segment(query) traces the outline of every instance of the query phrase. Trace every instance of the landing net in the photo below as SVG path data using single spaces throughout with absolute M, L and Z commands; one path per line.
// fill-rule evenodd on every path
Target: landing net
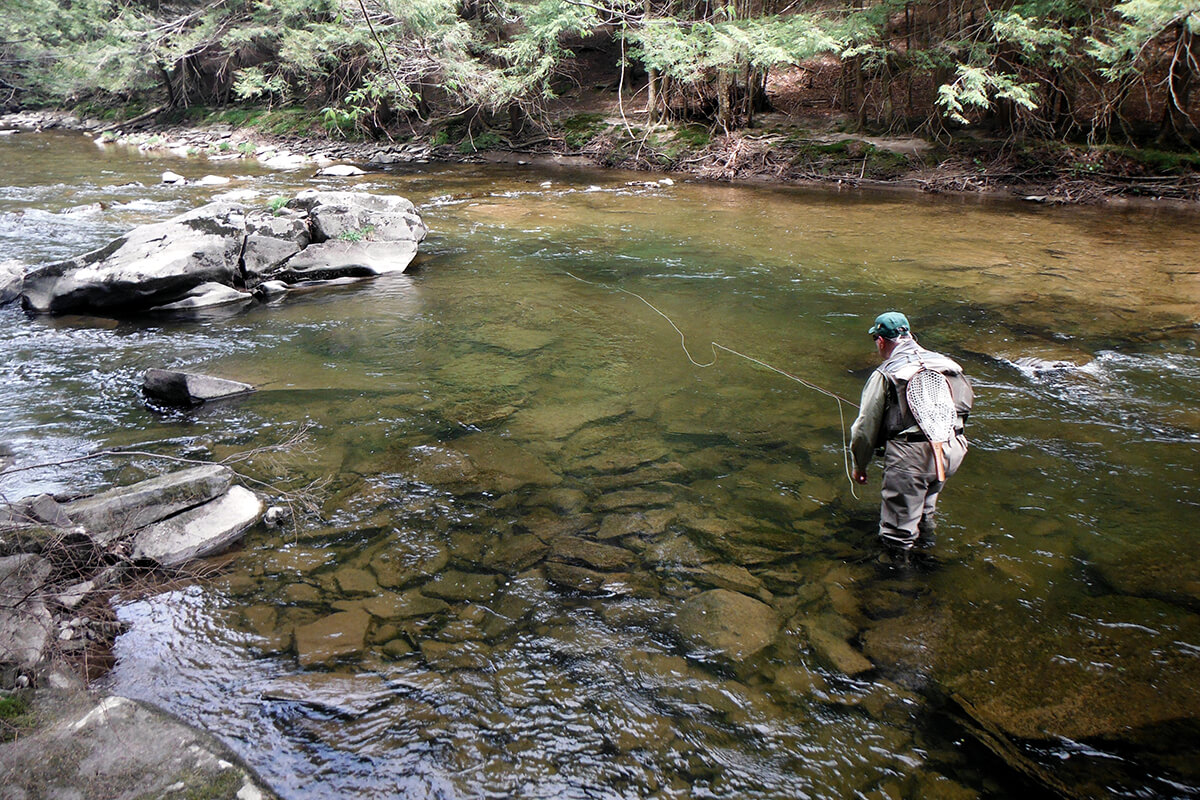
M 945 461 L 942 447 L 954 436 L 954 427 L 957 416 L 948 381 L 944 375 L 936 371 L 923 367 L 907 382 L 906 397 L 909 407 L 919 427 L 933 445 L 938 480 L 945 480 Z

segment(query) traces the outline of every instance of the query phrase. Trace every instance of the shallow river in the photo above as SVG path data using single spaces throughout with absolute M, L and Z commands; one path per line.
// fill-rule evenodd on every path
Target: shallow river
M 0 244 L 3 256 L 33 263 L 76 255 L 136 225 L 187 211 L 230 187 L 260 190 L 256 204 L 313 185 L 406 195 L 431 227 L 414 271 L 198 318 L 31 318 L 13 305 L 0 310 L 0 437 L 26 465 L 118 446 L 215 461 L 302 436 L 287 452 L 252 453 L 239 471 L 297 494 L 295 525 L 252 529 L 241 548 L 194 580 L 119 604 L 127 624 L 102 688 L 154 702 L 219 734 L 287 798 L 475 797 L 969 798 L 1017 795 L 1180 797 L 1200 795 L 1200 513 L 1200 223 L 1174 211 L 1031 207 L 1007 202 L 682 183 L 645 185 L 646 175 L 492 166 L 426 165 L 354 179 L 311 179 L 311 171 L 271 173 L 245 162 L 168 159 L 61 134 L 0 136 Z M 841 449 L 854 408 L 708 343 L 713 341 L 854 400 L 875 361 L 869 321 L 892 306 L 906 311 L 922 343 L 960 360 L 977 385 L 969 457 L 944 494 L 937 545 L 909 567 L 882 561 L 874 532 L 879 480 L 852 491 Z M 736 663 L 681 641 L 671 620 L 688 598 L 717 587 L 756 597 L 783 623 L 772 646 Z M 148 409 L 139 391 L 147 367 L 182 368 L 255 383 L 256 395 L 185 414 Z M 0 478 L 4 496 L 88 490 L 139 479 L 164 467 L 150 460 L 108 459 Z M 228 188 L 170 187 L 157 182 L 164 168 L 196 178 L 211 172 L 236 178 Z M 566 542 L 602 542 L 584 573 Z M 354 643 L 334 659 L 311 644 L 336 633 Z

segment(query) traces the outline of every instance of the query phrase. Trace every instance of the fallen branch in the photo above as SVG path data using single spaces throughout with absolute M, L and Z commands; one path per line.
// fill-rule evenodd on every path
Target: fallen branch
M 140 122 L 150 118 L 164 111 L 168 107 L 165 105 L 161 105 L 153 109 L 128 120 L 113 123 L 98 129 L 100 133 L 110 131 L 120 127 L 129 126 Z

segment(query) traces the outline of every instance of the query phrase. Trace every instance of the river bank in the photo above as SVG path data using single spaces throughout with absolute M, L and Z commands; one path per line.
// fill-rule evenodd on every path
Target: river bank
M 154 116 L 111 123 L 62 111 L 25 111 L 0 117 L 0 129 L 68 129 L 95 135 L 98 146 L 122 144 L 188 158 L 222 161 L 251 158 L 280 169 L 347 163 L 374 170 L 396 164 L 442 162 L 586 166 L 626 169 L 706 181 L 909 191 L 918 193 L 1013 198 L 1044 204 L 1147 205 L 1200 209 L 1200 158 L 1135 148 L 1041 143 L 1018 146 L 980 136 L 961 136 L 947 144 L 909 136 L 872 136 L 839 130 L 839 126 L 796 119 L 781 113 L 764 115 L 755 129 L 722 134 L 694 124 L 643 126 L 619 110 L 593 104 L 581 113 L 561 112 L 548 135 L 506 137 L 490 131 L 474 134 L 466 129 L 412 129 L 389 139 L 354 140 L 315 133 L 317 114 L 296 109 L 277 111 L 214 110 L 183 121 L 161 121 Z

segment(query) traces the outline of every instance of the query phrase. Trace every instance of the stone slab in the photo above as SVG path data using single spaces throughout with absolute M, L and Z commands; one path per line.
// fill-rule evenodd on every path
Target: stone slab
M 177 566 L 191 560 L 221 552 L 239 539 L 261 516 L 264 504 L 253 492 L 240 486 L 233 486 L 223 496 L 143 529 L 134 539 L 133 558 L 138 559 L 149 559 L 165 566 Z
M 189 508 L 199 505 L 225 493 L 232 484 L 233 472 L 222 465 L 210 464 L 170 473 L 125 487 L 120 487 L 89 497 L 63 504 L 62 508 L 75 524 L 83 526 L 98 544 L 105 545 L 129 535 L 138 529 Z

